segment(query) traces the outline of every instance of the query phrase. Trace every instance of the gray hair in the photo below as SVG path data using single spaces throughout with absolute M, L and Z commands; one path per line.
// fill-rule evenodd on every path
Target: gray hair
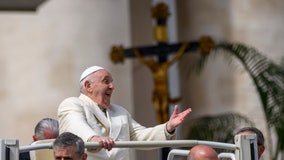
M 81 81 L 80 82 L 80 91 L 81 93 L 85 93 L 84 83 L 85 83 L 87 77 Z
M 74 134 L 70 132 L 64 132 L 57 137 L 53 143 L 53 147 L 54 153 L 57 149 L 62 148 L 68 147 L 70 146 L 74 146 L 76 147 L 75 151 L 78 157 L 84 154 L 85 152 L 85 146 L 84 142 L 81 138 Z
M 264 137 L 262 132 L 258 129 L 254 127 L 243 127 L 245 128 L 240 128 L 242 129 L 238 130 L 236 134 L 238 134 L 242 132 L 249 131 L 254 132 L 256 134 L 257 138 L 257 144 L 260 145 L 264 145 Z
M 45 118 L 43 119 L 37 123 L 36 128 L 35 126 L 34 132 L 38 139 L 38 140 L 42 140 L 46 139 L 44 133 L 46 129 L 50 130 L 53 134 L 58 135 L 59 133 L 59 124 L 57 120 L 50 118 Z
M 94 72 L 92 73 L 80 81 L 80 93 L 81 93 L 85 94 L 85 89 L 84 84 L 86 81 L 90 81 L 93 82 L 91 78 L 90 78 L 93 73 L 96 73 Z

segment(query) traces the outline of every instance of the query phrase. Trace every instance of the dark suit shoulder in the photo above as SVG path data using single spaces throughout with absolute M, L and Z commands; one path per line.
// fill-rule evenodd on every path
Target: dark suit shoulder
M 29 152 L 23 152 L 19 154 L 19 160 L 30 160 L 30 156 Z

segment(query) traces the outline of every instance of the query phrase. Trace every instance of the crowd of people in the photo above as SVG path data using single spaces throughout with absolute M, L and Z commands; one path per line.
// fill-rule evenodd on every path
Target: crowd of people
M 79 79 L 80 87 L 80 96 L 67 98 L 61 102 L 58 108 L 58 121 L 50 118 L 46 118 L 42 120 L 36 125 L 33 140 L 36 141 L 46 139 L 55 139 L 53 143 L 53 149 L 54 159 L 59 160 L 71 159 L 76 160 L 104 160 L 108 159 L 123 160 L 129 160 L 129 149 L 125 148 L 114 148 L 115 141 L 141 141 L 170 140 L 175 139 L 176 133 L 176 128 L 181 125 L 192 111 L 190 107 L 180 113 L 177 105 L 174 110 L 169 119 L 166 123 L 161 124 L 151 127 L 146 127 L 140 124 L 132 118 L 131 114 L 123 107 L 116 104 L 111 103 L 111 98 L 114 88 L 113 77 L 107 70 L 99 66 L 92 66 L 84 71 Z M 218 160 L 217 152 L 209 146 L 203 145 L 197 145 L 190 149 L 188 160 Z M 259 158 L 265 150 L 263 134 L 257 129 L 253 127 L 240 129 L 236 134 L 257 134 L 258 154 Z M 85 149 L 84 142 L 98 142 L 102 148 L 92 149 Z M 20 160 L 30 160 L 29 153 L 20 153 Z

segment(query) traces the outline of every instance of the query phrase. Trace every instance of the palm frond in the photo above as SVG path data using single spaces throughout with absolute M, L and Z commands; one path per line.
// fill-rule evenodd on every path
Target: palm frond
M 191 74 L 195 74 L 199 75 L 202 71 L 204 67 L 208 60 L 209 56 L 204 56 L 206 55 L 204 55 L 199 54 L 195 56 L 198 56 L 197 59 L 198 60 L 194 62 L 196 63 L 189 63 L 187 62 L 182 65 L 182 68 L 187 68 L 187 72 L 186 73 L 189 77 Z M 190 58 L 192 58 L 191 56 Z
M 189 126 L 189 132 L 187 138 L 190 139 L 199 139 L 211 141 L 225 142 L 229 142 L 233 143 L 234 138 L 236 130 L 240 128 L 242 126 L 253 126 L 254 124 L 246 117 L 236 113 L 227 113 L 223 114 L 220 114 L 212 116 L 204 116 L 196 118 L 191 120 L 191 122 Z
M 233 69 L 240 70 L 241 68 L 236 62 L 233 55 L 229 54 L 228 54 L 225 52 L 220 52 L 219 50 L 217 53 L 215 49 L 215 52 L 211 52 L 209 55 L 197 54 L 191 55 L 193 54 L 188 54 L 186 58 L 190 59 L 191 62 L 189 63 L 185 61 L 179 65 L 181 65 L 181 68 L 186 68 L 186 72 L 187 76 L 189 76 L 193 74 L 196 75 L 200 75 L 203 70 L 208 62 L 221 56 L 219 55 L 222 54 L 221 58 L 222 57 L 223 57 L 228 65 Z
M 284 111 L 284 70 L 281 66 L 276 64 L 263 55 L 253 48 L 246 46 L 242 44 L 235 44 L 223 42 L 216 46 L 217 49 L 222 49 L 227 51 L 235 56 L 239 60 L 240 60 L 253 81 L 260 98 L 265 115 L 267 122 L 269 128 L 274 128 L 276 132 L 278 140 L 277 148 L 282 152 L 284 151 L 284 115 L 283 117 Z M 278 156 L 276 154 L 274 158 Z
M 282 126 L 284 121 L 283 116 L 281 116 L 284 112 L 284 70 L 271 61 L 267 58 L 252 48 L 247 47 L 241 44 L 220 43 L 217 47 L 217 49 L 224 49 L 232 53 L 241 61 L 253 80 L 260 97 L 261 97 L 261 101 L 264 108 L 265 113 L 269 126 L 278 126 L 278 125 Z M 281 124 L 278 123 L 281 122 Z
M 219 55 L 228 55 L 224 58 L 233 57 L 239 61 L 250 76 L 255 85 L 256 90 L 260 98 L 260 99 L 267 123 L 268 128 L 269 128 L 271 132 L 274 128 L 278 138 L 276 148 L 277 149 L 273 158 L 271 159 L 277 159 L 278 152 L 284 152 L 284 94 L 284 56 L 280 64 L 276 64 L 255 49 L 244 45 L 239 43 L 222 42 L 216 45 L 215 52 L 211 52 L 214 56 Z M 199 59 L 196 64 L 194 70 L 201 72 L 204 67 L 205 63 L 210 56 L 206 56 Z M 190 71 L 193 69 L 189 69 Z

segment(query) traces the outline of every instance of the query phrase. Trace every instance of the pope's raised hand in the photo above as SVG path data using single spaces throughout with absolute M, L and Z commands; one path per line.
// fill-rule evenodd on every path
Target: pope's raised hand
M 179 126 L 192 111 L 191 108 L 189 108 L 184 111 L 180 113 L 178 113 L 178 107 L 176 104 L 173 112 L 168 122 L 167 123 L 167 131 L 171 133 L 172 132 L 176 129 L 175 128 Z

